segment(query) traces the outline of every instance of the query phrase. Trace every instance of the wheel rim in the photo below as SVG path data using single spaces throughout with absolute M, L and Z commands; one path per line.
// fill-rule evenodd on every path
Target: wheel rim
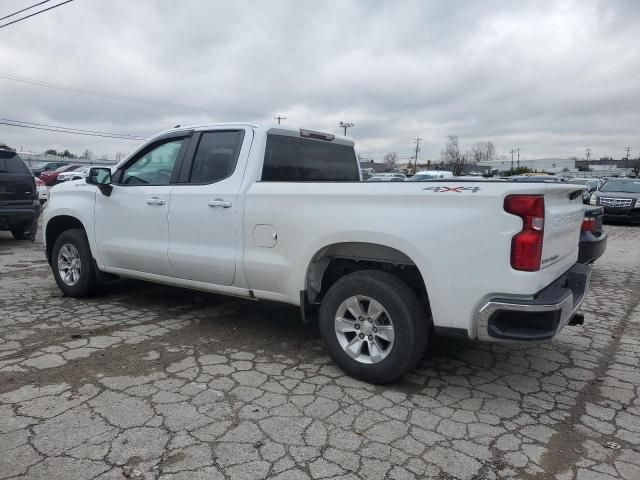
M 390 353 L 393 347 L 395 336 L 394 326 L 390 316 L 385 308 L 375 299 L 361 295 L 357 295 L 348 298 L 341 303 L 337 310 L 334 323 L 336 336 L 345 353 L 357 362 L 365 364 L 373 364 L 384 360 Z
M 79 253 L 75 246 L 71 244 L 64 244 L 59 251 L 57 261 L 59 275 L 64 284 L 68 286 L 74 286 L 79 281 L 81 272 L 81 261 Z

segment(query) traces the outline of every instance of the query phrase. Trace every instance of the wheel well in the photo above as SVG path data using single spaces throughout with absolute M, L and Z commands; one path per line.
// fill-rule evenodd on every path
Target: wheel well
M 429 303 L 426 287 L 420 271 L 412 260 L 402 252 L 387 246 L 360 242 L 337 243 L 322 249 L 314 256 L 308 268 L 306 281 L 307 299 L 311 305 L 320 303 L 324 295 L 335 282 L 347 274 L 362 270 L 380 270 L 394 275 L 407 284 L 416 294 L 421 303 L 428 307 Z
M 45 234 L 46 242 L 46 253 L 47 259 L 51 264 L 51 257 L 53 246 L 60 235 L 65 231 L 72 229 L 83 229 L 86 233 L 86 230 L 81 222 L 77 218 L 66 215 L 61 215 L 53 218 L 48 222 Z

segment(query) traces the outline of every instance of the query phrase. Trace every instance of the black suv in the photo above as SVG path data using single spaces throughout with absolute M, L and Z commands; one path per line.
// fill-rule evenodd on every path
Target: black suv
M 640 223 L 640 180 L 634 179 L 611 179 L 604 184 L 601 188 L 592 195 L 590 204 L 604 207 L 604 219 L 607 220 L 634 223 Z
M 37 230 L 37 224 L 41 209 L 36 187 L 34 175 L 15 151 L 0 143 L 0 230 L 10 230 L 16 240 L 28 238 L 34 241 Z

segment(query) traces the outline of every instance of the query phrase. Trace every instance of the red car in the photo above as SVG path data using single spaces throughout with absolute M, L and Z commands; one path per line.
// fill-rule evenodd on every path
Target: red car
M 52 171 L 45 171 L 40 174 L 40 179 L 44 181 L 47 186 L 52 186 L 56 183 L 58 175 L 63 172 L 76 170 L 84 166 L 82 165 L 66 165 Z

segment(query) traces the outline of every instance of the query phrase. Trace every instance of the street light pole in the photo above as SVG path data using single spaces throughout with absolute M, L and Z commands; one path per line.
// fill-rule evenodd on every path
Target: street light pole
M 343 128 L 344 132 L 344 136 L 348 135 L 347 134 L 347 129 L 352 127 L 356 124 L 350 122 L 346 122 L 340 121 L 340 125 L 339 123 L 340 128 Z

